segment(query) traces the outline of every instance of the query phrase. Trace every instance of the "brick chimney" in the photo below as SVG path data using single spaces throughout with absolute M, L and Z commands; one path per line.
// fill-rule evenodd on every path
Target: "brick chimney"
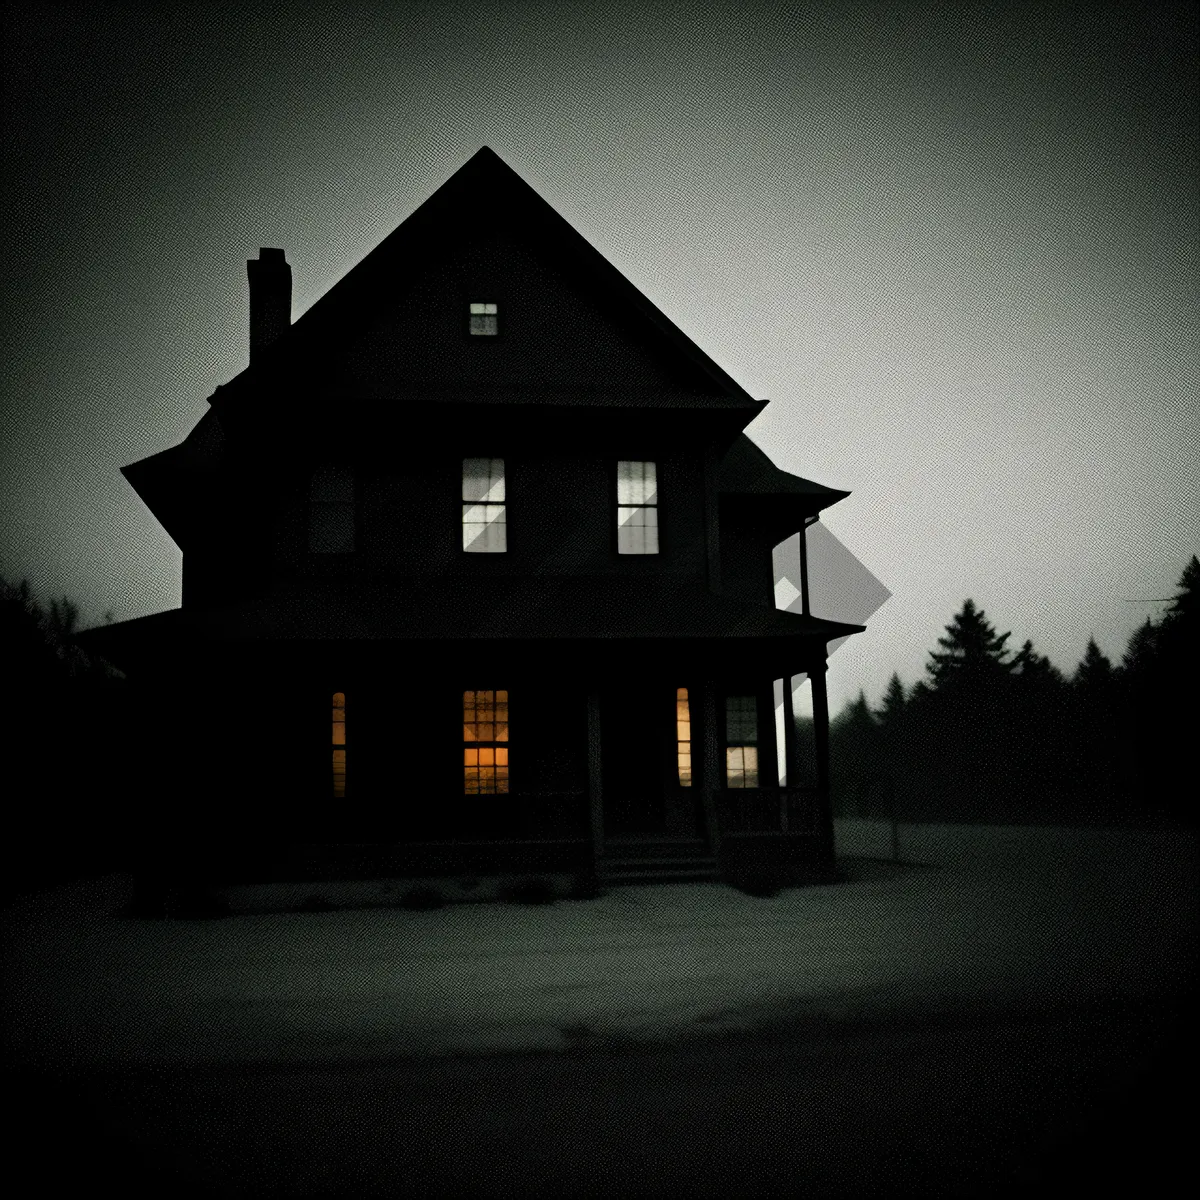
M 278 340 L 290 325 L 292 280 L 291 267 L 286 261 L 283 248 L 260 248 L 259 259 L 247 261 L 250 300 L 249 313 L 249 351 L 251 365 L 265 347 Z

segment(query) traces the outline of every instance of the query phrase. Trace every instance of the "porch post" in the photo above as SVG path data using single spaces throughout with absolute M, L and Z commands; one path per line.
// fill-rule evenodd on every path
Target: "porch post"
M 778 751 L 774 699 L 774 679 L 758 689 L 756 696 L 758 755 L 758 788 L 778 791 Z M 780 791 L 780 823 L 782 831 L 787 832 L 787 812 L 786 799 Z
M 599 695 L 596 691 L 590 691 L 587 696 L 587 783 L 593 863 L 597 868 L 603 851 L 604 833 L 602 783 L 602 756 Z
M 799 787 L 801 782 L 800 760 L 798 734 L 795 718 L 793 693 L 794 677 L 789 675 L 783 681 L 784 732 L 785 770 L 786 786 L 790 788 Z
M 719 856 L 720 836 L 716 794 L 721 784 L 721 774 L 720 751 L 717 722 L 717 688 L 714 679 L 705 679 L 702 688 L 702 727 L 703 748 L 700 760 L 700 783 L 703 790 L 702 801 L 710 846 L 714 856 Z
M 821 661 L 814 664 L 811 677 L 816 759 L 818 831 L 822 857 L 831 865 L 834 857 L 833 823 L 829 782 L 829 725 L 826 680 L 827 661 L 823 656 Z

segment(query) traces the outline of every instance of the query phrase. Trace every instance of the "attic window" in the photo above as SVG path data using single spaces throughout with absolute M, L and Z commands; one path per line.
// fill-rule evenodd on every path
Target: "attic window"
M 655 462 L 622 460 L 617 463 L 617 512 L 618 554 L 655 554 L 659 553 L 656 466 Z
M 329 466 L 315 470 L 310 480 L 309 499 L 309 551 L 316 553 L 348 553 L 353 551 L 355 542 L 354 480 L 352 472 L 345 468 Z
M 469 306 L 469 333 L 474 336 L 495 336 L 498 332 L 498 305 L 494 302 L 471 302 Z
M 467 458 L 463 460 L 462 509 L 463 551 L 477 553 L 506 552 L 506 517 L 504 460 L 499 458 Z

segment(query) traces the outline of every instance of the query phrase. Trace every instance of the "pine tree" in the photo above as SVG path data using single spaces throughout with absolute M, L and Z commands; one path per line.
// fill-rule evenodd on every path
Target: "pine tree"
M 830 725 L 831 784 L 839 812 L 847 816 L 864 816 L 870 805 L 870 790 L 877 768 L 878 750 L 877 743 L 878 731 L 875 718 L 862 690 L 859 696 L 842 710 Z
M 1101 694 L 1112 688 L 1115 677 L 1115 673 L 1112 662 L 1101 652 L 1093 637 L 1089 639 L 1085 653 L 1072 678 L 1072 685 L 1079 692 L 1086 694 Z
M 927 669 L 934 691 L 965 684 L 991 682 L 1008 674 L 1014 665 L 1009 659 L 1005 644 L 1012 633 L 997 634 L 983 610 L 977 609 L 972 599 L 967 599 L 962 609 L 945 629 L 945 635 L 937 640 L 942 651 L 932 651 Z
M 908 700 L 904 687 L 897 673 L 893 673 L 890 679 L 876 715 L 880 723 L 885 726 L 892 724 L 899 719 L 906 707 Z

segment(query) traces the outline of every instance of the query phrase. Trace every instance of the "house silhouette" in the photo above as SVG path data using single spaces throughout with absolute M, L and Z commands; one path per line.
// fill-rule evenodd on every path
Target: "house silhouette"
M 209 410 L 180 444 L 124 468 L 124 475 L 184 554 L 181 608 L 88 631 L 80 640 L 127 671 L 137 699 L 127 767 L 152 779 L 144 818 L 192 871 L 241 880 L 595 870 L 604 879 L 735 874 L 760 866 L 800 879 L 828 877 L 833 855 L 824 681 L 827 643 L 864 628 L 776 609 L 772 549 L 846 494 L 781 471 L 742 431 L 765 408 L 697 347 L 489 148 L 483 148 L 298 320 L 291 323 L 291 269 L 279 248 L 249 261 L 249 366 L 209 398 Z M 815 745 L 806 753 L 784 687 L 786 786 L 779 786 L 773 681 L 804 672 L 813 680 Z

